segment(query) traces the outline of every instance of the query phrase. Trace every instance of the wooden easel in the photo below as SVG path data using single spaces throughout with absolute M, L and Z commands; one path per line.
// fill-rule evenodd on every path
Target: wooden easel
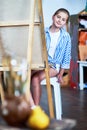
M 54 118 L 54 114 L 53 105 L 51 89 L 50 83 L 49 72 L 48 61 L 46 49 L 46 44 L 44 30 L 43 14 L 42 7 L 42 1 L 40 0 L 30 0 L 30 5 L 31 5 L 29 9 L 30 9 L 29 13 L 30 13 L 29 17 L 29 21 L 6 21 L 8 22 L 4 21 L 0 22 L 0 27 L 2 28 L 6 28 L 15 27 L 26 26 L 24 27 L 28 26 L 29 33 L 28 37 L 28 41 L 27 56 L 28 71 L 27 84 L 26 94 L 28 101 L 29 99 L 30 82 L 31 78 L 31 70 L 37 69 L 38 70 L 43 69 L 45 70 L 46 78 L 47 87 L 48 101 L 50 116 L 52 118 Z M 40 56 L 42 57 L 42 61 L 41 63 L 37 61 L 34 61 L 33 57 L 34 59 L 35 55 L 33 54 L 34 50 L 33 52 L 33 46 L 36 38 L 37 37 L 40 37 L 40 40 L 42 45 L 42 49 L 41 53 L 43 54 L 39 55 Z M 9 67 L 7 66 L 5 67 L 1 66 L 0 69 L 0 71 L 9 71 Z M 35 18 L 37 14 L 38 20 L 39 21 L 35 21 Z M 14 68 L 14 70 L 18 71 L 18 66 Z M 39 34 L 35 33 L 35 31 L 37 32 L 38 30 Z M 0 88 L 0 90 L 2 94 L 2 90 Z M 35 36 L 36 34 L 36 37 Z M 39 40 L 38 41 L 39 43 Z M 3 103 L 3 100 L 2 101 Z

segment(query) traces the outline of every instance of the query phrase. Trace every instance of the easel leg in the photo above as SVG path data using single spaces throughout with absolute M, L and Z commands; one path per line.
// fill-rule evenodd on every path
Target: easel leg
M 47 90 L 48 100 L 49 110 L 51 119 L 52 118 L 54 118 L 54 110 L 53 105 L 54 107 L 52 97 L 52 93 L 50 84 L 50 80 L 49 75 L 47 67 L 45 70 L 46 78 Z
M 4 92 L 2 84 L 2 72 L 0 72 L 0 89 L 1 101 L 3 105 L 3 103 L 5 98 L 4 97 Z
M 41 34 L 44 34 L 40 36 L 42 37 L 42 39 L 43 43 L 42 41 L 43 45 L 43 56 L 45 60 L 46 66 L 45 70 L 46 78 L 47 89 L 48 101 L 50 116 L 52 118 L 54 118 L 54 111 L 53 106 L 52 95 L 50 83 L 49 73 L 48 60 L 47 56 L 48 57 L 46 50 L 46 44 L 44 32 L 44 24 L 43 20 L 44 22 L 43 16 L 42 3 L 42 1 L 40 0 L 38 0 L 38 5 L 39 15 L 41 19 Z

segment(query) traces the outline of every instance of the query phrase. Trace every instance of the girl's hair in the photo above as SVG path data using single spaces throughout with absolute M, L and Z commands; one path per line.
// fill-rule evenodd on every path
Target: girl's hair
M 67 14 L 68 16 L 67 23 L 68 23 L 70 15 L 68 10 L 64 8 L 61 8 L 57 10 L 53 15 L 54 16 L 58 14 L 59 12 L 63 12 Z

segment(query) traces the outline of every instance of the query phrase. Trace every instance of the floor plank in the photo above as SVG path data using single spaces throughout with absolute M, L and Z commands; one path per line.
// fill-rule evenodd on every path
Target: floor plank
M 74 89 L 69 87 L 65 88 L 61 88 L 62 100 L 63 116 L 63 118 L 67 118 L 74 119 L 76 120 L 77 124 L 75 128 L 72 130 L 87 130 L 87 89 L 83 90 L 83 91 L 78 89 Z

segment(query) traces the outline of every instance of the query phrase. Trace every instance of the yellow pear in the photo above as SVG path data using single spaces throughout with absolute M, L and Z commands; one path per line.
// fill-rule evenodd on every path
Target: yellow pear
M 44 129 L 48 127 L 50 123 L 50 120 L 47 114 L 42 110 L 40 106 L 39 106 L 35 107 L 35 108 L 31 110 L 31 112 L 27 121 L 27 125 L 31 128 L 36 129 Z

